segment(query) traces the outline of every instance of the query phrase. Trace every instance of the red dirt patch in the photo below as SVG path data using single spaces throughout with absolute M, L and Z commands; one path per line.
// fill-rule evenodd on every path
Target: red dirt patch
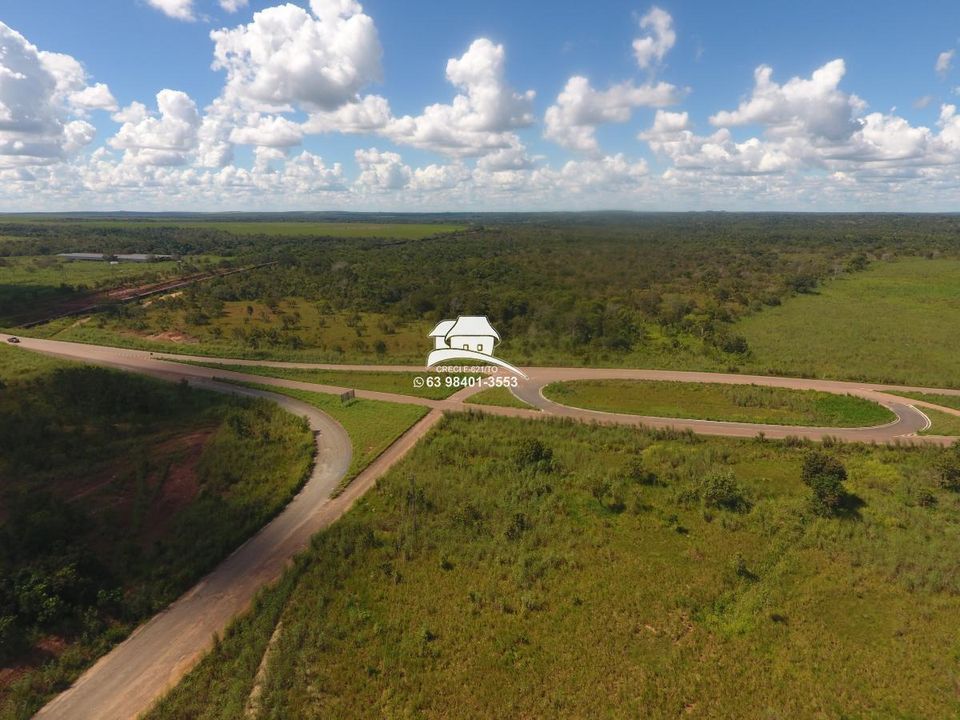
M 63 638 L 55 636 L 48 636 L 41 639 L 30 651 L 28 655 L 9 667 L 0 667 L 0 694 L 24 675 L 45 663 L 57 657 L 66 649 L 68 644 Z
M 162 435 L 155 439 L 147 438 L 142 441 L 149 449 L 145 456 L 149 470 L 141 480 L 137 477 L 140 458 L 123 457 L 79 484 L 75 478 L 53 484 L 53 492 L 73 502 L 82 502 L 85 510 L 93 516 L 109 514 L 115 523 L 135 534 L 140 547 L 147 549 L 164 536 L 177 513 L 194 501 L 199 493 L 198 465 L 207 442 L 217 430 L 217 426 L 207 426 L 184 433 Z
M 163 332 L 147 335 L 145 339 L 157 341 L 170 342 L 177 344 L 195 344 L 199 342 L 198 338 L 174 331 L 165 331 Z
M 170 523 L 178 512 L 193 502 L 199 493 L 199 484 L 197 474 L 199 462 L 207 442 L 215 432 L 217 428 L 204 428 L 179 437 L 157 447 L 156 452 L 158 457 L 175 457 L 179 459 L 170 465 L 159 495 L 149 510 L 142 529 L 141 545 L 147 548 L 161 538 L 169 528 Z

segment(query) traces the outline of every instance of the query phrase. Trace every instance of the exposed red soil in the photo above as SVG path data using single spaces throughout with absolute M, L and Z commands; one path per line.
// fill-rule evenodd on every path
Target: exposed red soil
M 166 331 L 158 333 L 151 334 L 144 337 L 149 340 L 168 342 L 176 344 L 194 344 L 200 341 L 195 337 L 174 331 Z
M 136 541 L 146 550 L 166 534 L 176 514 L 191 503 L 199 495 L 198 467 L 205 445 L 217 428 L 210 426 L 166 437 L 152 446 L 147 455 L 151 470 L 141 484 L 136 479 L 136 465 L 133 459 L 114 465 L 109 472 L 94 479 L 78 491 L 76 486 L 71 499 L 86 499 L 86 510 L 93 515 L 110 513 L 124 527 L 136 533 Z M 134 524 L 139 491 L 151 498 L 136 529 Z
M 28 655 L 15 664 L 8 667 L 0 668 L 0 694 L 26 673 L 47 662 L 59 656 L 67 647 L 67 642 L 62 638 L 55 636 L 49 636 L 41 639 Z

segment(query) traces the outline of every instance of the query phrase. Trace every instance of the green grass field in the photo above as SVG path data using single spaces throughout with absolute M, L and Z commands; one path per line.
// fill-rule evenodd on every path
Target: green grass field
M 349 388 L 400 394 L 438 400 L 447 398 L 461 388 L 455 385 L 453 378 L 467 377 L 463 375 L 445 374 L 436 374 L 442 382 L 451 377 L 451 386 L 447 387 L 444 381 L 441 387 L 415 387 L 414 378 L 423 377 L 432 373 L 422 372 L 393 372 L 320 370 L 262 366 L 191 362 L 196 365 L 270 377 Z
M 508 388 L 488 388 L 468 397 L 466 402 L 471 404 L 530 409 L 535 409 L 515 396 Z
M 176 270 L 177 262 L 161 261 L 150 263 L 121 263 L 113 265 L 107 262 L 72 262 L 51 256 L 3 257 L 0 266 L 0 285 L 19 285 L 31 287 L 58 287 L 62 284 L 73 286 L 84 285 L 92 289 L 102 285 L 111 285 L 134 279 L 168 274 Z
M 751 385 L 736 385 L 624 380 L 586 380 L 551 384 L 543 389 L 544 396 L 561 404 L 595 410 L 660 417 L 826 427 L 851 427 L 881 425 L 896 419 L 892 412 L 875 403 L 854 396 Z
M 349 435 L 353 446 L 353 456 L 349 470 L 338 488 L 338 492 L 343 490 L 355 477 L 407 430 L 428 413 L 428 409 L 422 406 L 358 399 L 342 403 L 338 396 L 293 389 L 247 383 L 235 383 L 245 386 L 289 396 L 306 402 L 329 414 L 342 425 Z
M 98 228 L 108 230 L 122 230 L 126 228 L 162 227 L 219 230 L 237 235 L 262 235 L 293 238 L 306 237 L 370 238 L 420 239 L 464 229 L 463 225 L 447 224 L 413 223 L 329 222 L 304 222 L 292 220 L 274 222 L 260 221 L 192 220 L 170 218 L 141 218 L 134 220 L 74 220 L 30 218 L 31 223 L 42 225 L 67 225 L 74 224 L 89 228 Z
M 57 369 L 69 368 L 74 365 L 68 361 L 29 351 L 7 343 L 0 343 L 0 379 L 5 383 L 28 380 L 51 372 Z
M 952 388 L 960 386 L 960 334 L 950 330 L 960 326 L 960 260 L 905 259 L 895 262 L 880 262 L 865 271 L 828 282 L 817 294 L 797 296 L 779 307 L 768 308 L 735 324 L 735 330 L 747 338 L 753 356 L 743 367 L 768 374 L 821 377 Z
M 68 262 L 51 256 L 19 257 L 0 258 L 0 326 L 13 324 L 30 310 L 50 307 L 52 312 L 58 303 L 97 289 L 117 286 L 136 281 L 141 282 L 158 281 L 170 276 L 177 271 L 177 263 L 171 262 L 110 264 L 106 262 Z
M 855 514 L 842 518 L 818 517 L 810 512 L 809 491 L 799 480 L 805 445 L 713 439 L 557 422 L 459 416 L 446 419 L 340 521 L 315 539 L 311 553 L 230 630 L 212 653 L 148 716 L 149 720 L 240 718 L 269 638 L 282 621 L 262 690 L 262 717 L 417 718 L 535 717 L 763 718 L 838 717 L 955 717 L 960 711 L 956 691 L 960 581 L 953 549 L 960 540 L 960 498 L 937 486 L 931 473 L 940 450 L 846 446 L 830 450 L 849 470 L 847 488 L 860 502 Z M 729 476 L 745 502 L 737 511 L 712 508 L 703 497 L 704 477 Z
M 954 409 L 960 410 L 960 396 L 937 393 L 929 393 L 905 391 L 885 391 L 890 394 L 913 399 L 924 401 Z

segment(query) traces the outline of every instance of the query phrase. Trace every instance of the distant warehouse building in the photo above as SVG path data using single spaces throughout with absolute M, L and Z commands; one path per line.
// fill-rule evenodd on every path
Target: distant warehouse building
M 160 255 L 139 253 L 111 255 L 100 253 L 92 253 L 76 252 L 74 253 L 59 253 L 58 256 L 67 260 L 74 261 L 107 261 L 130 262 L 137 262 L 141 263 L 168 260 L 174 259 L 172 255 Z

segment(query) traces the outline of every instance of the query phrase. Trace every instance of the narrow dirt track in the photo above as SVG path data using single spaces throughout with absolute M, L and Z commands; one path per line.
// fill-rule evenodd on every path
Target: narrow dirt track
M 306 546 L 312 534 L 334 522 L 440 419 L 444 411 L 472 411 L 519 418 L 565 417 L 585 422 L 683 429 L 703 434 L 751 438 L 761 432 L 772 439 L 793 436 L 819 440 L 827 436 L 852 441 L 951 444 L 956 438 L 915 435 L 928 421 L 908 400 L 882 392 L 889 389 L 924 391 L 960 395 L 960 391 L 913 387 L 731 374 L 619 369 L 555 368 L 526 368 L 530 379 L 514 390 L 514 394 L 537 410 L 464 404 L 481 387 L 459 391 L 446 400 L 431 400 L 390 393 L 356 390 L 357 397 L 426 406 L 432 410 L 354 480 L 341 496 L 330 500 L 330 494 L 346 472 L 351 458 L 350 440 L 341 426 L 321 411 L 288 397 L 221 382 L 217 379 L 330 393 L 343 392 L 342 388 L 185 364 L 181 360 L 320 369 L 398 371 L 424 371 L 419 366 L 342 366 L 302 363 L 271 363 L 159 354 L 141 351 L 23 337 L 21 347 L 59 357 L 136 372 L 222 392 L 269 398 L 288 410 L 307 417 L 318 434 L 318 461 L 305 487 L 286 509 L 178 601 L 159 614 L 98 662 L 69 689 L 42 709 L 37 718 L 72 720 L 131 720 L 146 710 L 187 672 L 210 646 L 214 633 L 222 631 L 237 614 L 247 608 L 259 588 L 277 578 L 291 558 Z M 658 418 L 592 411 L 560 405 L 543 398 L 542 388 L 553 381 L 608 378 L 761 385 L 849 394 L 867 398 L 893 410 L 898 419 L 886 425 L 868 428 L 816 428 Z M 923 401 L 916 403 L 958 413 Z

